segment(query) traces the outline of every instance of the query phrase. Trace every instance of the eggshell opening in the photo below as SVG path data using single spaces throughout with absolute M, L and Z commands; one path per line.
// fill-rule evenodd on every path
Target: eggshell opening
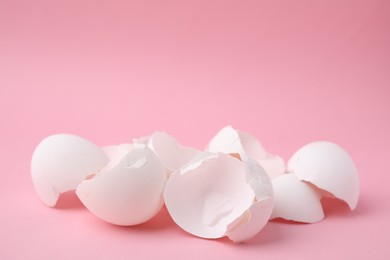
M 178 169 L 193 159 L 196 155 L 200 153 L 197 149 L 190 147 L 181 145 L 175 138 L 163 132 L 154 132 L 151 136 L 138 139 L 134 139 L 135 143 L 143 143 L 147 145 L 151 150 L 155 152 L 167 169 L 172 172 Z
M 356 167 L 352 159 L 346 151 L 339 146 L 333 143 L 324 141 L 320 141 L 307 144 L 298 150 L 290 159 L 288 163 L 288 169 L 296 175 L 300 180 L 308 182 L 325 191 L 331 194 L 335 197 L 346 202 L 352 210 L 356 207 L 358 201 L 360 186 L 358 172 Z
M 277 177 L 272 180 L 273 190 L 274 188 L 274 208 L 270 219 L 280 218 L 297 222 L 312 223 L 320 221 L 324 218 L 324 214 L 320 200 L 321 200 L 321 195 L 304 182 L 300 181 L 296 175 L 289 173 Z
M 107 163 L 108 159 L 104 152 L 99 147 L 88 141 L 80 137 L 69 134 L 57 134 L 48 137 L 41 141 L 36 148 L 32 156 L 31 165 L 31 174 L 34 186 L 39 197 L 45 204 L 51 207 L 55 206 L 61 193 L 75 189 L 79 183 L 89 176 L 94 174 L 101 170 Z
M 77 188 L 76 193 L 88 210 L 101 219 L 113 224 L 126 226 L 140 224 L 147 221 L 157 214 L 163 204 L 162 194 L 167 176 L 166 170 L 155 154 L 149 148 L 146 147 L 142 148 L 135 148 L 129 152 L 113 167 L 102 172 L 91 179 L 83 181 Z
M 278 156 L 273 155 L 267 152 L 256 138 L 249 134 L 241 131 L 236 130 L 231 126 L 227 126 L 222 129 L 212 138 L 207 147 L 206 150 L 212 152 L 220 152 L 229 154 L 233 156 L 237 154 L 246 154 L 257 161 L 266 171 L 270 178 L 273 178 L 282 174 L 285 173 L 286 169 L 285 162 Z
M 241 162 L 238 160 L 228 155 L 220 153 L 215 154 L 206 152 L 200 155 L 181 169 L 175 172 L 167 181 L 164 193 L 164 197 L 167 208 L 174 221 L 184 230 L 196 236 L 204 238 L 219 238 L 225 236 L 228 230 L 229 225 L 244 214 L 252 204 L 255 198 L 255 193 L 245 180 L 246 174 Z

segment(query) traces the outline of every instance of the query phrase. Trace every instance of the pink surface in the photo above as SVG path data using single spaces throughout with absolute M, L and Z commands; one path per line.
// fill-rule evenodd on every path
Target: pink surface
M 0 157 L 2 167 L 0 175 L 0 259 L 105 259 L 158 258 L 176 259 L 292 259 L 300 257 L 311 259 L 390 259 L 388 242 L 390 238 L 389 181 L 390 84 L 390 1 L 384 1 L 139 1 L 24 1 L 0 0 Z M 49 134 L 65 132 L 81 135 L 101 145 L 123 142 L 159 130 L 167 131 L 186 144 L 202 148 L 215 133 L 227 123 L 258 137 L 267 149 L 288 159 L 296 149 L 308 142 L 316 140 L 330 140 L 343 146 L 355 160 L 361 175 L 361 197 L 357 209 L 350 213 L 342 203 L 326 204 L 326 220 L 312 225 L 271 222 L 253 239 L 242 245 L 236 245 L 226 240 L 209 241 L 191 236 L 175 226 L 165 210 L 148 224 L 126 228 L 109 225 L 92 216 L 71 193 L 62 198 L 57 209 L 46 208 L 35 194 L 30 177 L 29 164 L 32 152 L 37 143 Z

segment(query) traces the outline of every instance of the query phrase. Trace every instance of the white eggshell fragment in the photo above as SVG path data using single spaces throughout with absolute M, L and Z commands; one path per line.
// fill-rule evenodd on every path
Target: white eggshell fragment
M 108 159 L 104 152 L 99 147 L 88 141 L 80 137 L 69 134 L 57 134 L 48 137 L 41 141 L 36 148 L 32 156 L 31 165 L 31 173 L 34 186 L 39 196 L 45 204 L 51 207 L 55 206 L 60 194 L 67 191 L 75 189 L 79 183 L 89 176 L 95 174 L 103 168 L 107 163 Z
M 102 147 L 102 149 L 109 159 L 109 161 L 104 168 L 105 172 L 106 171 L 117 165 L 124 156 L 128 154 L 131 150 L 135 149 L 135 146 L 131 144 L 124 143 L 119 145 L 114 145 Z
M 229 154 L 234 155 L 245 153 L 252 158 L 258 161 L 261 166 L 265 169 L 270 178 L 273 178 L 282 174 L 285 173 L 286 167 L 283 159 L 278 156 L 273 155 L 267 152 L 256 138 L 249 134 L 241 131 L 236 130 L 231 126 L 226 126 L 217 133 L 212 139 L 207 146 L 206 150 L 212 152 L 221 152 Z
M 88 210 L 101 219 L 113 224 L 127 226 L 140 224 L 147 221 L 157 214 L 163 204 L 162 194 L 167 176 L 166 170 L 155 154 L 147 147 L 135 148 L 129 152 L 112 168 L 102 172 L 90 179 L 82 182 L 77 188 L 76 193 Z
M 246 169 L 241 161 L 231 156 L 221 153 L 210 153 L 206 152 L 199 155 L 182 168 L 174 173 L 169 179 L 166 184 L 164 195 L 165 203 L 170 214 L 175 222 L 184 230 L 196 236 L 204 238 L 219 238 L 226 235 L 231 236 L 234 241 L 241 241 L 250 238 L 260 230 L 268 220 L 271 210 L 258 213 L 259 223 L 249 219 L 252 213 L 252 205 L 257 202 L 257 196 L 260 196 L 264 201 L 268 200 L 272 200 L 272 187 L 266 173 L 262 170 L 263 176 L 259 176 L 254 172 L 246 172 Z M 240 227 L 245 224 L 250 225 L 250 228 L 244 228 L 239 231 Z M 263 219 L 260 213 L 264 214 Z M 258 207 L 257 204 L 253 210 Z
M 247 212 L 245 214 L 243 221 L 234 229 L 227 234 L 230 239 L 235 242 L 241 242 L 249 239 L 256 235 L 267 223 L 269 219 L 272 212 L 273 206 L 273 202 L 272 197 L 271 199 L 261 200 L 263 201 L 254 202 Z
M 134 142 L 136 144 L 142 143 L 148 146 L 152 150 L 153 150 L 163 163 L 168 170 L 172 172 L 178 169 L 185 164 L 192 160 L 196 155 L 200 153 L 197 149 L 190 147 L 181 145 L 175 138 L 163 132 L 154 132 L 151 136 L 138 139 L 135 139 Z
M 304 182 L 300 181 L 296 175 L 289 173 L 290 174 L 285 174 L 272 179 L 272 183 L 274 191 L 274 208 L 270 219 L 279 218 L 298 222 L 313 223 L 320 221 L 324 218 L 324 214 L 320 200 L 321 200 L 321 195 L 314 189 Z
M 244 165 L 246 173 L 246 180 L 247 182 L 255 193 L 255 199 L 248 211 L 243 216 L 238 224 L 234 225 L 235 227 L 226 235 L 235 242 L 239 242 L 247 240 L 256 235 L 267 223 L 272 213 L 274 203 L 273 200 L 273 190 L 270 178 L 262 167 L 254 160 L 242 153 L 240 156 Z
M 288 163 L 288 169 L 297 176 L 300 180 L 308 182 L 329 194 L 347 203 L 352 210 L 356 207 L 358 200 L 360 186 L 358 172 L 353 160 L 347 152 L 339 146 L 333 143 L 325 141 L 320 141 L 307 144 L 298 150 L 290 159 Z
M 227 231 L 228 225 L 243 214 L 251 205 L 255 197 L 254 193 L 250 186 L 246 183 L 244 170 L 240 161 L 230 156 L 220 153 L 218 154 L 206 153 L 205 156 L 201 156 L 173 174 L 167 181 L 164 193 L 165 204 L 174 221 L 182 228 L 186 231 L 194 235 L 205 238 L 219 238 L 224 236 Z

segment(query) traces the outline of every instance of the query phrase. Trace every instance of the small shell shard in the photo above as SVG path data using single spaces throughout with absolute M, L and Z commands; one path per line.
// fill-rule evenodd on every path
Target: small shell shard
M 219 238 L 227 235 L 236 243 L 250 238 L 260 231 L 268 221 L 273 207 L 272 198 L 273 194 L 270 180 L 264 169 L 254 160 L 243 154 L 240 160 L 226 154 L 205 152 L 201 154 L 181 170 L 174 173 L 167 182 L 164 195 L 167 208 L 175 222 L 186 231 L 194 235 L 204 238 Z

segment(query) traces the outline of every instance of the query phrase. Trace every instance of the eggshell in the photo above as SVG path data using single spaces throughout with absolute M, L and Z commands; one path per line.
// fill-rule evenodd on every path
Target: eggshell
M 137 144 L 142 143 L 146 145 L 152 150 L 153 150 L 163 163 L 167 169 L 171 172 L 175 171 L 185 164 L 192 160 L 196 155 L 200 153 L 197 149 L 190 147 L 181 145 L 175 138 L 163 132 L 154 132 L 151 136 L 133 140 Z
M 244 154 L 240 154 L 240 160 L 223 153 L 213 153 L 205 152 L 200 154 L 189 163 L 171 176 L 166 185 L 164 196 L 167 208 L 173 219 L 184 230 L 194 235 L 204 238 L 218 238 L 227 236 L 236 243 L 249 239 L 259 232 L 269 220 L 273 206 L 273 194 L 271 182 L 265 170 L 253 159 Z
M 245 178 L 247 183 L 251 187 L 255 194 L 255 201 L 263 201 L 269 199 L 273 197 L 273 189 L 270 178 L 262 166 L 255 160 L 245 154 L 239 154 L 245 171 Z
M 298 150 L 290 159 L 288 163 L 288 169 L 296 175 L 300 180 L 309 182 L 327 193 L 347 203 L 351 209 L 355 208 L 357 204 L 359 195 L 359 178 L 357 169 L 352 159 L 346 151 L 339 146 L 333 143 L 325 141 L 320 141 L 307 144 Z
M 155 154 L 149 148 L 145 147 L 143 148 L 135 148 L 129 152 L 120 160 L 118 164 L 111 168 L 98 174 L 91 179 L 83 181 L 77 188 L 76 193 L 82 202 L 93 214 L 102 219 L 113 224 L 126 226 L 139 224 L 147 221 L 157 214 L 163 204 L 162 194 L 167 176 L 165 168 Z
M 244 165 L 246 173 L 246 180 L 247 182 L 255 193 L 255 199 L 248 211 L 243 214 L 238 224 L 234 224 L 230 226 L 230 230 L 227 235 L 232 240 L 235 242 L 239 242 L 250 239 L 254 236 L 265 226 L 269 219 L 273 209 L 273 190 L 271 182 L 265 170 L 254 160 L 244 154 L 240 155 Z
M 228 230 L 228 226 L 247 211 L 252 204 L 255 198 L 255 193 L 245 180 L 246 175 L 243 167 L 241 161 L 228 155 L 220 153 L 216 154 L 206 152 L 196 158 L 184 167 L 173 174 L 167 181 L 164 193 L 164 197 L 167 208 L 174 221 L 184 230 L 196 236 L 204 238 L 219 238 L 225 236 Z
M 69 134 L 57 134 L 48 137 L 41 141 L 36 148 L 32 156 L 31 165 L 31 175 L 34 186 L 38 195 L 45 204 L 51 207 L 55 206 L 60 194 L 67 191 L 75 189 L 79 183 L 88 176 L 96 173 L 104 167 L 107 163 L 108 159 L 104 152 L 99 147 L 88 141 L 80 137 Z
M 211 152 L 221 152 L 229 154 L 239 154 L 244 153 L 255 159 L 262 158 L 267 155 L 267 151 L 263 148 L 258 140 L 249 134 L 241 131 L 238 131 L 229 125 L 220 130 L 211 140 L 207 146 L 207 150 Z
M 106 171 L 117 165 L 123 158 L 126 155 L 136 147 L 132 144 L 128 144 L 124 143 L 119 145 L 114 145 L 102 147 L 103 152 L 106 154 L 109 159 L 109 161 L 104 168 L 105 172 Z
M 245 216 L 243 221 L 232 230 L 227 235 L 232 241 L 237 242 L 242 242 L 251 238 L 258 234 L 260 230 L 264 228 L 268 221 L 272 212 L 273 206 L 273 198 L 267 199 L 262 201 L 254 202 L 247 212 Z
M 271 179 L 281 175 L 285 173 L 286 171 L 286 165 L 284 161 L 280 156 L 268 154 L 265 157 L 257 159 L 257 160 L 260 164 L 265 170 L 268 174 Z
M 313 223 L 320 221 L 324 218 L 324 213 L 320 201 L 321 195 L 304 182 L 300 181 L 296 175 L 289 173 L 277 177 L 272 180 L 272 183 L 274 191 L 274 208 L 270 219 L 279 218 L 300 222 Z
M 212 139 L 207 146 L 206 150 L 212 152 L 221 152 L 233 155 L 242 154 L 244 153 L 258 161 L 258 162 L 266 171 L 270 178 L 273 178 L 282 174 L 285 173 L 286 167 L 283 159 L 278 156 L 273 155 L 267 152 L 262 146 L 258 140 L 251 135 L 247 133 L 240 131 L 235 130 L 232 126 L 226 126 L 217 133 Z

